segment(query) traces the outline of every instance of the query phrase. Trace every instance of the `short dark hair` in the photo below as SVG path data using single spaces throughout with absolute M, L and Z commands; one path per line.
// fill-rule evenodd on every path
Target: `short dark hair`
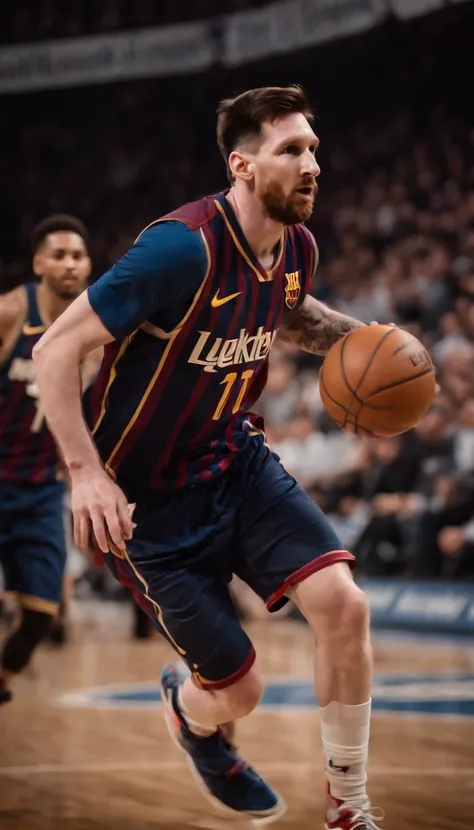
M 267 121 L 272 122 L 291 113 L 303 113 L 308 120 L 313 120 L 313 114 L 308 96 L 304 88 L 298 84 L 284 87 L 265 87 L 249 90 L 232 99 L 226 99 L 220 102 L 218 109 L 217 128 L 217 143 L 226 164 L 229 181 L 233 183 L 233 177 L 229 165 L 229 156 L 233 151 L 243 140 L 254 139 L 260 136 L 262 124 Z
M 89 237 L 87 229 L 81 220 L 69 214 L 55 214 L 47 217 L 40 221 L 35 227 L 32 233 L 31 241 L 33 253 L 36 253 L 49 234 L 64 231 L 70 231 L 79 235 L 83 240 L 87 248 Z

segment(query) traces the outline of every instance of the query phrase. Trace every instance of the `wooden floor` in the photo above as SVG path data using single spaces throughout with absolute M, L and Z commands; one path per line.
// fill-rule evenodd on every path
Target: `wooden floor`
M 105 618 L 96 618 L 75 627 L 71 644 L 60 651 L 45 647 L 36 658 L 33 672 L 18 680 L 16 701 L 0 709 L 0 829 L 7 830 L 184 830 L 188 828 L 246 828 L 247 823 L 217 814 L 199 794 L 178 750 L 172 745 L 162 722 L 156 688 L 160 667 L 171 654 L 159 637 L 141 644 L 130 641 L 128 609 L 110 607 Z M 373 718 L 370 771 L 372 801 L 386 811 L 386 830 L 471 830 L 474 826 L 474 717 L 464 710 L 474 707 L 474 644 L 455 644 L 412 637 L 376 639 L 377 673 L 374 698 L 378 710 Z M 284 830 L 319 830 L 322 826 L 323 788 L 318 717 L 309 704 L 313 647 L 311 633 L 301 624 L 280 620 L 249 625 L 268 680 L 269 692 L 260 709 L 239 726 L 241 751 L 287 799 L 289 811 L 275 826 Z M 401 706 L 413 711 L 395 713 L 387 710 Z M 432 712 L 437 707 L 445 710 L 443 716 Z M 425 707 L 423 715 L 412 710 Z

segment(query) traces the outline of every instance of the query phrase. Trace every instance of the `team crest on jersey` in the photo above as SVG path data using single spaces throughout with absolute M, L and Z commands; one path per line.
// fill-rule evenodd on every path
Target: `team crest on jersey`
M 301 290 L 300 275 L 300 271 L 290 273 L 286 273 L 285 276 L 288 284 L 285 287 L 285 301 L 287 306 L 291 309 L 295 309 Z

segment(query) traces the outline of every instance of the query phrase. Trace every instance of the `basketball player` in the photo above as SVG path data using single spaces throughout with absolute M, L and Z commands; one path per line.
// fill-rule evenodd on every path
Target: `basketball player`
M 0 297 L 0 563 L 4 569 L 5 590 L 17 593 L 21 614 L 20 625 L 4 644 L 0 657 L 0 704 L 12 698 L 10 679 L 26 666 L 39 642 L 45 638 L 58 609 L 66 556 L 63 522 L 64 482 L 58 479 L 58 455 L 55 442 L 46 425 L 39 398 L 32 355 L 33 347 L 48 327 L 85 288 L 91 265 L 87 250 L 87 233 L 82 223 L 70 215 L 55 215 L 43 220 L 33 232 L 33 269 L 41 284 L 30 282 Z
M 364 324 L 327 308 L 309 294 L 318 258 L 314 239 L 302 223 L 311 216 L 320 170 L 315 157 L 318 146 L 306 93 L 299 87 L 254 89 L 219 105 L 217 137 L 230 179 L 230 190 L 187 205 L 148 226 L 125 256 L 69 308 L 36 345 L 34 356 L 45 413 L 70 471 L 76 541 L 87 548 L 91 531 L 117 578 L 140 595 L 159 628 L 192 672 L 185 680 L 170 666 L 162 674 L 162 695 L 168 725 L 210 797 L 238 813 L 268 821 L 283 813 L 282 799 L 238 756 L 217 725 L 248 715 L 258 704 L 264 687 L 253 646 L 237 619 L 226 587 L 232 573 L 239 575 L 274 611 L 292 599 L 313 629 L 317 638 L 316 677 L 328 787 L 326 821 L 327 830 L 377 830 L 366 791 L 372 662 L 368 602 L 351 577 L 354 556 L 345 550 L 325 517 L 266 446 L 261 423 L 250 411 L 266 384 L 269 354 L 276 334 L 310 352 L 322 355 L 344 334 Z M 93 393 L 92 436 L 82 417 L 77 367 L 85 354 L 103 344 L 107 350 Z M 127 505 L 136 504 L 132 518 Z

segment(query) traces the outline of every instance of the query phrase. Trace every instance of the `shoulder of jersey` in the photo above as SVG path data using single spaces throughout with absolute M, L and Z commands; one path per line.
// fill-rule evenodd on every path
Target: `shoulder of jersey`
M 215 201 L 216 196 L 207 196 L 198 200 L 187 203 L 162 217 L 154 221 L 143 230 L 140 235 L 149 228 L 163 222 L 170 221 L 180 221 L 184 224 L 191 230 L 197 230 L 215 217 L 218 211 Z
M 0 314 L 5 324 L 9 324 L 13 325 L 26 315 L 28 304 L 27 294 L 25 286 L 21 285 L 5 294 L 0 297 Z
M 315 238 L 313 234 L 304 224 L 301 223 L 296 225 L 292 226 L 294 233 L 302 239 L 314 252 L 315 257 L 317 263 L 319 260 L 319 251 L 317 243 Z
M 299 223 L 293 226 L 294 230 L 308 240 L 314 245 L 315 243 L 315 239 L 313 234 L 303 223 Z

